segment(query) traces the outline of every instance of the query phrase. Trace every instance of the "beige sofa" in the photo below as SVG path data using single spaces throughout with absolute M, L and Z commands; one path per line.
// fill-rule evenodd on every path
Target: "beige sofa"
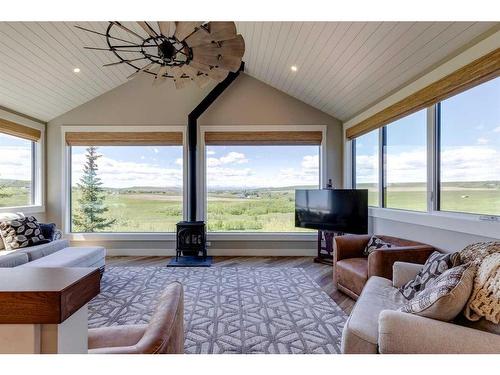
M 407 301 L 397 289 L 413 278 L 424 265 L 401 262 L 395 262 L 393 269 L 393 281 L 380 277 L 374 276 L 369 279 L 354 307 L 352 312 L 344 327 L 341 346 L 342 353 L 362 354 L 377 353 L 406 353 L 410 354 L 419 353 L 495 353 L 500 354 L 500 326 L 484 321 L 474 324 L 464 321 L 444 322 L 396 311 Z

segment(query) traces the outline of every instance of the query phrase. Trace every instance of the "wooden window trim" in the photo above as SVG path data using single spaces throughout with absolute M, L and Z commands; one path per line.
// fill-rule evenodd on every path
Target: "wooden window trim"
M 26 126 L 4 119 L 0 119 L 0 133 L 2 133 L 13 136 L 36 142 L 41 139 L 41 132 L 39 129 L 33 128 Z
M 500 48 L 499 48 L 448 75 L 390 106 L 349 128 L 346 131 L 346 138 L 351 139 L 358 137 L 394 121 L 444 100 L 448 98 L 487 81 L 495 78 L 500 75 Z
M 66 132 L 65 137 L 66 143 L 71 146 L 128 146 L 139 145 L 162 146 L 178 146 L 183 144 L 183 132 Z
M 208 145 L 317 145 L 321 145 L 322 141 L 322 131 L 235 131 L 207 131 L 205 134 L 205 144 Z

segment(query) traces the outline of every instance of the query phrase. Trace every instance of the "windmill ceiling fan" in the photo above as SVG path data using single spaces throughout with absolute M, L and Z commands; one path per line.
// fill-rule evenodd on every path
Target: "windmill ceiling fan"
M 125 64 L 135 69 L 134 73 L 127 78 L 132 78 L 141 73 L 146 73 L 154 76 L 154 84 L 165 82 L 169 78 L 173 80 L 177 89 L 183 88 L 192 81 L 202 88 L 208 85 L 211 81 L 220 82 L 224 80 L 230 71 L 235 72 L 239 70 L 245 50 L 244 38 L 238 33 L 234 22 L 168 22 L 164 21 L 154 22 L 139 21 L 135 24 L 127 25 L 117 21 L 110 21 L 105 33 L 100 32 L 79 26 L 75 27 L 85 31 L 106 37 L 107 48 L 91 47 L 83 47 L 87 49 L 113 52 L 118 61 L 103 66 L 112 66 Z

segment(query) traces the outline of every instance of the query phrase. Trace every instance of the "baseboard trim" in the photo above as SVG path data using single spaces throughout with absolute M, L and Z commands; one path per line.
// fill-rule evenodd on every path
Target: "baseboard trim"
M 208 250 L 208 255 L 213 256 L 313 256 L 317 255 L 316 249 L 239 249 L 235 248 L 229 249 L 219 249 L 216 248 Z M 175 249 L 156 248 L 152 249 L 140 249 L 118 248 L 107 248 L 107 255 L 110 256 L 175 256 Z

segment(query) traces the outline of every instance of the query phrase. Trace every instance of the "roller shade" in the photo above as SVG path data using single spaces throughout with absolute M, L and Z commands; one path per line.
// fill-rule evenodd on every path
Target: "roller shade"
M 346 130 L 346 137 L 350 139 L 355 138 L 374 130 L 408 115 L 437 103 L 477 85 L 500 76 L 500 48 L 496 50 L 480 58 L 422 89 L 353 126 Z
M 67 132 L 65 136 L 66 143 L 71 146 L 122 146 L 145 145 L 157 146 L 174 145 L 182 145 L 183 141 L 183 136 L 182 132 Z
M 0 133 L 6 134 L 17 137 L 36 142 L 40 140 L 41 136 L 41 131 L 37 129 L 26 126 L 4 119 L 0 119 Z
M 322 141 L 322 131 L 276 131 L 250 132 L 243 131 L 239 132 L 214 132 L 205 132 L 205 143 L 208 145 L 321 145 Z

